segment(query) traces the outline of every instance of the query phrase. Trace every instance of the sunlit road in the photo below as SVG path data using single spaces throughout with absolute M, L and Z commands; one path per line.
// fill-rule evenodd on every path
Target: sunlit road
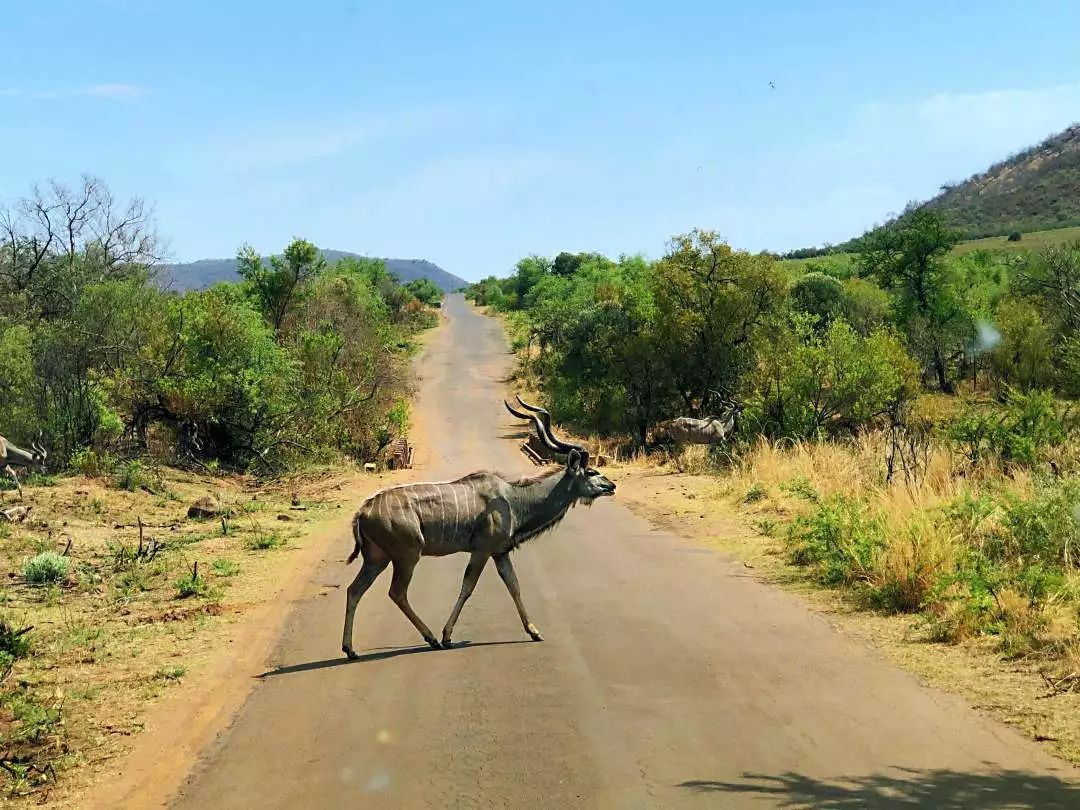
M 651 527 L 619 504 L 617 496 L 573 511 L 556 532 L 527 545 L 514 557 L 526 603 L 546 642 L 528 642 L 503 585 L 489 566 L 456 627 L 457 649 L 430 652 L 387 596 L 388 573 L 364 597 L 357 612 L 356 645 L 363 659 L 348 663 L 339 651 L 345 586 L 357 572 L 341 563 L 353 545 L 347 525 L 342 524 L 340 557 L 310 576 L 342 587 L 297 606 L 271 670 L 196 769 L 174 805 L 181 808 L 793 807 L 1080 807 L 1080 790 L 1062 781 L 1076 776 L 1016 733 L 981 717 L 956 698 L 927 689 L 836 632 L 791 596 L 759 583 L 722 556 Z M 451 295 L 445 305 L 449 320 L 424 357 L 418 412 L 425 442 L 416 455 L 425 475 L 438 481 L 484 467 L 524 473 L 532 469 L 510 439 L 522 429 L 502 408 L 503 378 L 513 364 L 500 328 Z M 414 608 L 437 633 L 455 601 L 467 557 L 421 560 L 410 593 Z

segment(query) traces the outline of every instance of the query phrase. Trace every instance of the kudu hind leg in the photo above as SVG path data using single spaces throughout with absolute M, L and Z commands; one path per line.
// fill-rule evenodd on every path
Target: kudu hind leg
M 408 588 L 416 565 L 419 559 L 419 554 L 415 557 L 393 559 L 393 575 L 389 593 L 391 599 L 411 622 L 421 634 L 425 641 L 434 649 L 440 649 L 440 645 L 431 631 L 413 610 L 408 600 Z
M 494 557 L 497 570 L 502 580 L 506 586 L 514 602 L 525 630 L 534 641 L 543 641 L 542 635 L 536 627 L 531 623 L 520 594 L 520 589 L 514 568 L 511 561 L 509 552 L 505 552 Z
M 342 643 L 342 651 L 350 658 L 357 658 L 352 643 L 355 612 L 360 599 L 389 564 L 389 560 L 384 558 L 377 560 L 369 560 L 365 559 L 359 572 L 348 588 Z
M 444 627 L 442 635 L 442 646 L 448 649 L 451 645 L 451 639 L 454 626 L 465 603 L 471 595 L 488 560 L 488 555 L 484 552 L 477 552 L 472 554 L 465 571 L 459 596 Z

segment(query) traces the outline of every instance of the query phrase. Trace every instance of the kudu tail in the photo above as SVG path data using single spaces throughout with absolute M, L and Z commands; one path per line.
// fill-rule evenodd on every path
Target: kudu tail
M 358 514 L 353 517 L 352 529 L 354 540 L 354 548 L 352 552 L 348 557 L 346 561 L 347 565 L 353 563 L 360 554 L 363 538 L 360 529 L 360 515 Z

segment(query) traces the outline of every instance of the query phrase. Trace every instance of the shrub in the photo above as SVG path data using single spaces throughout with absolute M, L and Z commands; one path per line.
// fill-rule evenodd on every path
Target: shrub
M 142 489 L 152 493 L 157 489 L 157 480 L 152 470 L 140 459 L 133 459 L 120 466 L 116 481 L 116 485 L 120 488 L 131 492 Z
M 897 337 L 887 331 L 876 331 L 864 339 L 844 319 L 836 318 L 823 333 L 813 330 L 804 318 L 793 317 L 792 329 L 780 330 L 757 373 L 757 387 L 762 393 L 762 418 L 766 432 L 772 436 L 811 437 L 852 431 L 870 424 L 899 403 L 909 401 L 918 390 L 918 368 Z
M 284 538 L 277 532 L 264 533 L 259 531 L 252 537 L 247 539 L 246 544 L 247 548 L 251 550 L 266 550 L 279 547 L 285 543 Z
M 819 272 L 809 272 L 794 282 L 791 288 L 792 306 L 798 311 L 815 316 L 822 327 L 827 326 L 838 313 L 842 312 L 844 285 L 837 279 Z
M 884 546 L 884 531 L 880 517 L 870 515 L 867 506 L 860 501 L 842 496 L 837 496 L 819 505 L 814 514 L 796 519 L 789 528 L 788 542 L 792 561 L 798 565 L 815 567 L 818 580 L 829 586 L 850 585 L 870 582 L 876 553 Z
M 112 475 L 116 467 L 116 459 L 107 453 L 102 453 L 90 448 L 81 448 L 73 454 L 69 463 L 72 471 L 90 478 L 104 478 Z
M 223 577 L 231 577 L 240 573 L 241 569 L 239 564 L 224 558 L 219 558 L 212 561 L 212 569 L 215 575 Z
M 1065 419 L 1059 412 L 1052 393 L 1048 391 L 1017 392 L 1010 390 L 1004 410 L 995 411 L 983 408 L 968 407 L 948 425 L 946 433 L 950 440 L 961 449 L 972 462 L 977 462 L 986 455 L 992 455 L 1004 461 L 1028 466 L 1046 460 L 1050 450 L 1063 444 L 1067 437 Z
M 205 598 L 212 595 L 212 590 L 205 577 L 198 576 L 196 567 L 191 572 L 174 582 L 174 586 L 176 590 L 176 598 L 182 599 L 192 597 Z
M 39 554 L 27 561 L 24 567 L 24 577 L 27 583 L 39 585 L 57 583 L 66 578 L 69 570 L 69 559 L 54 551 L 47 551 Z
M 743 498 L 743 502 L 747 504 L 755 503 L 767 498 L 768 494 L 766 488 L 759 483 L 754 483 L 747 491 Z
M 15 661 L 29 655 L 31 647 L 28 633 L 31 628 L 27 627 L 17 629 L 4 617 L 0 617 L 0 681 L 7 677 Z

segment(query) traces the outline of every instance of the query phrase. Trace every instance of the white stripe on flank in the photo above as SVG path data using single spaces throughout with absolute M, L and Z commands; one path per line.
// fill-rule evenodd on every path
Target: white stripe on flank
M 457 487 L 451 484 L 450 489 L 453 494 L 455 506 L 454 507 L 454 528 L 451 537 L 456 541 L 459 524 L 459 515 L 460 509 L 457 492 Z

